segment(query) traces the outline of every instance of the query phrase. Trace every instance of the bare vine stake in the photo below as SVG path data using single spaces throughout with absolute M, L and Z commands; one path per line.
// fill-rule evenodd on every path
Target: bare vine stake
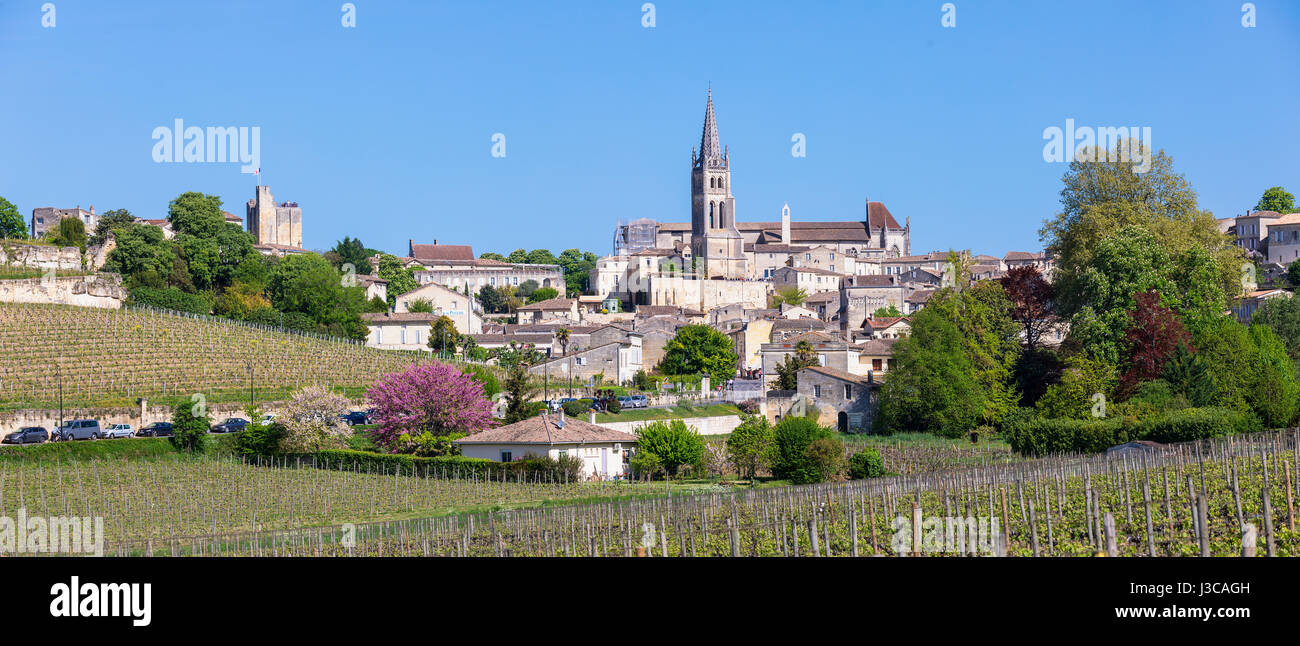
M 1267 476 L 1265 482 L 1265 486 L 1262 492 L 1262 499 L 1264 530 L 1266 545 L 1266 556 L 1271 557 L 1276 556 L 1276 550 L 1274 541 L 1273 526 L 1273 514 L 1271 502 L 1270 492 L 1267 486 Z
M 1040 552 L 1036 520 L 1034 499 L 1030 499 L 1028 506 L 1028 519 L 1030 527 L 1030 531 L 1032 554 L 1035 557 L 1040 557 Z
M 1208 514 L 1206 496 L 1199 494 L 1194 494 L 1197 504 L 1197 509 L 1200 549 L 1202 558 L 1211 556 L 1209 542 L 1208 519 Z
M 1245 523 L 1241 525 L 1241 557 L 1255 557 L 1257 546 L 1257 530 L 1254 524 L 1250 523 Z
M 1104 524 L 1106 551 L 1109 557 L 1114 557 L 1118 556 L 1117 549 L 1117 543 L 1115 533 L 1115 523 L 1113 515 L 1107 511 L 1104 516 Z

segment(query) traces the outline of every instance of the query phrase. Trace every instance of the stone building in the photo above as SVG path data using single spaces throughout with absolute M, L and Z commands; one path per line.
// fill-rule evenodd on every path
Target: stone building
M 777 254 L 777 250 L 745 245 L 824 246 L 863 261 L 910 255 L 910 223 L 900 225 L 883 203 L 865 200 L 865 213 L 862 221 L 823 221 L 791 222 L 788 204 L 783 207 L 780 221 L 741 221 L 737 219 L 735 198 L 731 190 L 732 181 L 729 151 L 719 143 L 717 121 L 710 91 L 707 98 L 704 124 L 699 150 L 691 153 L 691 218 L 689 222 L 660 222 L 640 220 L 616 226 L 614 253 L 634 253 L 648 248 L 648 235 L 655 235 L 654 248 L 670 249 L 682 244 L 690 246 L 699 260 L 706 278 L 761 278 L 765 270 L 756 271 L 749 266 L 755 252 Z
M 246 220 L 247 230 L 253 235 L 255 245 L 278 245 L 291 248 L 302 249 L 302 210 L 296 202 L 285 202 L 277 204 L 269 186 L 257 185 L 255 192 L 255 197 L 246 203 Z
M 459 333 L 480 334 L 483 330 L 482 308 L 476 299 L 461 292 L 434 283 L 430 283 L 395 297 L 394 313 L 408 313 L 413 302 L 420 300 L 428 301 L 432 307 L 435 317 L 444 315 L 451 319 Z
M 815 366 L 799 370 L 797 394 L 811 407 L 815 407 L 819 413 L 818 420 L 820 424 L 833 427 L 843 433 L 863 433 L 872 431 L 876 409 L 878 384 L 870 377 L 823 366 Z
M 440 244 L 436 240 L 431 244 L 420 244 L 408 240 L 409 256 L 416 280 L 422 284 L 435 283 L 476 293 L 484 286 L 490 286 L 496 289 L 507 287 L 517 287 L 530 280 L 535 281 L 539 287 L 549 287 L 557 290 L 559 296 L 564 296 L 566 292 L 563 268 L 557 265 L 541 264 L 513 263 L 475 257 L 471 246 Z
M 551 384 L 560 384 L 572 378 L 575 383 L 586 383 L 596 376 L 607 382 L 622 384 L 630 382 L 637 371 L 643 370 L 642 334 L 627 334 L 621 339 L 579 350 L 572 350 L 566 354 L 529 367 L 530 374 L 547 376 Z
M 99 215 L 95 213 L 95 209 L 92 204 L 88 210 L 82 210 L 79 205 L 71 209 L 63 209 L 52 207 L 39 207 L 33 209 L 32 216 L 29 229 L 33 238 L 43 237 L 57 227 L 59 221 L 65 218 L 76 218 L 82 222 L 88 235 L 92 234 L 97 226 L 99 219 Z

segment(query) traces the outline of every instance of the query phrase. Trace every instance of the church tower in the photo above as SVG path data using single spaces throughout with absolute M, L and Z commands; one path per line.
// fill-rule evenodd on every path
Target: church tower
M 720 145 L 710 88 L 708 95 L 703 129 L 698 155 L 692 150 L 691 194 L 692 198 L 692 250 L 696 260 L 698 274 L 706 278 L 740 279 L 747 277 L 747 264 L 744 252 L 744 241 L 735 224 L 735 199 L 730 190 L 731 182 L 728 151 Z

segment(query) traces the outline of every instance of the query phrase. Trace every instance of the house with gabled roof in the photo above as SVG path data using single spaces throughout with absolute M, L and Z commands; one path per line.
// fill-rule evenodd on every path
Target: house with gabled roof
M 487 459 L 500 462 L 521 460 L 530 455 L 555 459 L 564 457 L 579 458 L 583 461 L 582 474 L 585 478 L 600 479 L 621 477 L 630 473 L 628 463 L 637 441 L 636 436 L 573 418 L 567 418 L 562 412 L 558 414 L 545 413 L 510 424 L 484 430 L 453 442 L 465 457 Z

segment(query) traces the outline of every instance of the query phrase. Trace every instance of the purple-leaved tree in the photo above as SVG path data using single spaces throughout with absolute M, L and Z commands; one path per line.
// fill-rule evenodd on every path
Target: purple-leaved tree
M 436 362 L 428 365 L 412 366 L 402 372 L 386 374 L 371 385 L 366 394 L 367 400 L 376 410 L 373 420 L 377 426 L 370 433 L 376 444 L 391 452 L 399 452 L 405 443 L 400 437 L 407 435 L 413 438 L 426 433 L 436 436 L 459 434 L 472 434 L 494 425 L 491 402 L 484 396 L 482 384 L 449 364 Z

